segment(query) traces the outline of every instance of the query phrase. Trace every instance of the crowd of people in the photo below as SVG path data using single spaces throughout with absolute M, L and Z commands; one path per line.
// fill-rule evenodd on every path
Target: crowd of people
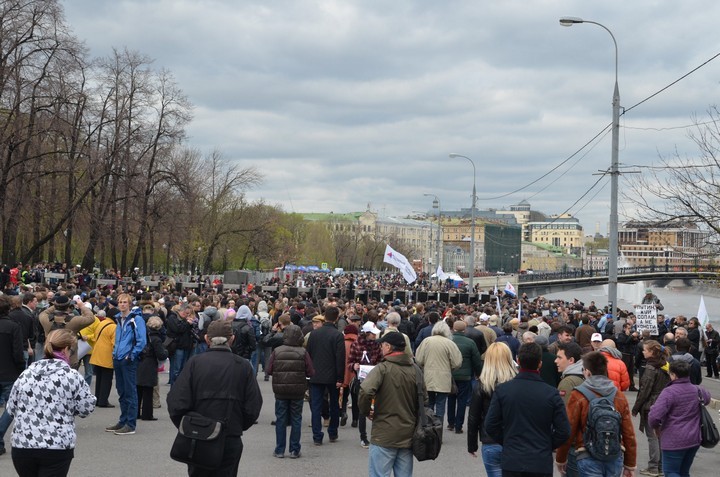
M 349 421 L 361 447 L 368 449 L 368 475 L 412 475 L 413 457 L 410 446 L 419 415 L 418 390 L 424 406 L 431 408 L 449 432 L 467 435 L 467 451 L 475 458 L 480 453 L 488 475 L 553 475 L 553 463 L 563 475 L 634 475 L 639 459 L 631 415 L 640 415 L 639 431 L 647 437 L 649 454 L 640 475 L 687 475 L 699 443 L 699 408 L 687 406 L 683 400 L 692 393 L 706 405 L 711 397 L 700 385 L 704 362 L 707 376 L 717 379 L 720 338 L 710 323 L 703 328 L 696 318 L 657 316 L 657 334 L 638 328 L 633 312 L 618 309 L 614 318 L 591 303 L 516 296 L 499 291 L 489 302 L 466 305 L 438 302 L 345 301 L 338 297 L 284 296 L 281 286 L 273 296 L 257 286 L 243 292 L 206 288 L 199 293 L 167 287 L 149 291 L 137 285 L 91 287 L 80 282 L 30 286 L 18 280 L 11 294 L 0 295 L 0 403 L 6 406 L 0 421 L 0 437 L 15 419 L 11 441 L 13 462 L 19 475 L 38 475 L 32 468 L 45 467 L 67 474 L 75 446 L 74 416 L 89 416 L 95 406 L 113 408 L 110 395 L 113 379 L 118 393 L 119 419 L 105 430 L 121 437 L 136 433 L 138 421 L 155 421 L 153 410 L 160 407 L 159 367 L 169 357 L 167 410 L 177 427 L 192 412 L 227 422 L 224 459 L 212 470 L 189 464 L 189 475 L 236 475 L 242 452 L 242 434 L 255 423 L 263 403 L 257 380 L 273 381 L 276 445 L 271 454 L 276 458 L 300 458 L 303 402 L 309 401 L 314 446 L 335 442 Z M 606 455 L 597 455 L 600 437 L 585 432 L 601 405 L 618 415 L 615 442 L 605 442 Z M 36 405 L 42 397 L 58 403 L 53 418 Z M 62 437 L 51 443 L 41 437 L 48 428 Z M 36 432 L 26 432 L 27 422 L 43 422 Z M 29 388 L 31 380 L 42 382 L 40 394 Z M 625 395 L 638 392 L 632 409 Z M 370 286 L 392 286 L 391 281 Z

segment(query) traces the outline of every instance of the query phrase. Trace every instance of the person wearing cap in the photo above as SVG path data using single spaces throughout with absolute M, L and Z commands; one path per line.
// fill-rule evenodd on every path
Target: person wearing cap
M 383 355 L 377 339 L 381 332 L 372 321 L 368 321 L 362 326 L 358 338 L 350 347 L 348 359 L 348 368 L 352 373 L 357 374 L 361 365 L 376 366 L 382 359 Z M 359 393 L 352 396 L 353 401 L 352 410 L 352 427 L 359 427 L 360 439 L 361 448 L 369 448 L 369 442 L 367 438 L 367 423 L 365 415 L 359 413 Z
M 307 350 L 312 359 L 315 375 L 310 378 L 310 392 L 311 420 L 313 432 L 313 441 L 315 445 L 322 445 L 324 435 L 321 421 L 324 397 L 327 392 L 329 400 L 328 404 L 329 410 L 328 436 L 331 443 L 338 441 L 339 411 L 339 391 L 343 384 L 345 369 L 345 347 L 342 333 L 336 327 L 336 323 L 339 316 L 339 308 L 329 305 L 325 310 L 324 317 L 325 322 L 318 328 L 309 333 L 307 341 Z
M 222 466 L 215 470 L 198 469 L 188 464 L 188 475 L 196 477 L 228 477 L 237 475 L 243 448 L 242 434 L 253 425 L 259 416 L 263 401 L 261 393 L 250 362 L 232 352 L 231 347 L 234 337 L 231 323 L 225 320 L 211 322 L 204 338 L 209 347 L 207 352 L 192 357 L 180 373 L 167 396 L 168 413 L 174 425 L 179 426 L 183 416 L 190 412 L 196 412 L 207 418 L 226 422 L 226 435 Z
M 640 304 L 654 304 L 657 310 L 660 311 L 664 310 L 664 306 L 661 303 L 659 298 L 653 293 L 651 288 L 646 288 L 644 296 Z
M 591 341 L 590 343 L 593 350 L 594 351 L 598 351 L 602 344 L 603 339 L 601 334 L 599 333 L 593 333 L 591 337 Z
M 401 333 L 388 333 L 378 340 L 385 359 L 373 368 L 361 385 L 359 399 L 360 412 L 373 421 L 368 458 L 369 477 L 383 477 L 392 474 L 398 477 L 410 477 L 413 473 L 412 437 L 416 427 L 418 413 L 423 410 L 418 408 L 417 373 L 412 361 L 405 352 L 406 342 Z M 423 397 L 426 401 L 426 394 L 423 385 Z
M 67 295 L 55 295 L 53 305 L 39 314 L 39 321 L 44 331 L 46 337 L 51 330 L 60 328 L 69 330 L 77 334 L 84 328 L 90 325 L 94 322 L 95 318 L 92 311 L 78 296 L 73 303 Z M 71 350 L 71 356 L 70 360 L 71 366 L 76 367 L 78 362 L 77 349 L 77 344 L 74 344 L 75 348 Z

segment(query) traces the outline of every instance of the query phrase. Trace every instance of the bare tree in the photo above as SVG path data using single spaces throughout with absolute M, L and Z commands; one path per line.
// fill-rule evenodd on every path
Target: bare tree
M 716 249 L 720 244 L 720 112 L 715 106 L 708 110 L 709 121 L 701 122 L 695 120 L 695 129 L 689 135 L 698 147 L 699 151 L 697 157 L 683 157 L 677 151 L 669 157 L 661 157 L 660 161 L 661 165 L 650 169 L 647 174 L 642 174 L 638 180 L 630 185 L 629 192 L 623 196 L 640 210 L 641 220 L 661 224 L 678 223 L 693 224 L 712 232 L 708 244 Z

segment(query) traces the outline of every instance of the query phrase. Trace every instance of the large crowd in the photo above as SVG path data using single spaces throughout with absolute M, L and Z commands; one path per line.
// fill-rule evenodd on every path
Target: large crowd
M 469 454 L 476 455 L 480 445 L 487 475 L 552 475 L 554 449 L 557 468 L 566 475 L 592 475 L 581 470 L 597 461 L 583 441 L 590 401 L 580 390 L 581 384 L 596 396 L 607 396 L 622 417 L 622 454 L 613 457 L 607 475 L 633 475 L 639 460 L 629 414 L 640 415 L 640 431 L 646 435 L 650 451 L 641 475 L 686 475 L 697 447 L 697 408 L 666 411 L 684 397 L 680 384 L 699 385 L 704 377 L 717 379 L 720 336 L 710 323 L 703 327 L 695 317 L 664 317 L 659 299 L 649 290 L 643 301 L 657 307 L 657 332 L 638 328 L 633 310 L 615 310 L 615 316 L 591 303 L 519 296 L 498 290 L 487 303 L 457 304 L 440 302 L 376 301 L 365 295 L 365 302 L 302 293 L 291 298 L 282 280 L 271 294 L 260 285 L 225 292 L 214 283 L 199 290 L 177 290 L 167 284 L 150 291 L 139 281 L 124 285 L 91 287 L 81 276 L 51 284 L 33 283 L 31 269 L 20 268 L 5 282 L 0 300 L 0 403 L 6 406 L 0 422 L 0 436 L 4 436 L 14 418 L 12 457 L 19 475 L 32 475 L 32 465 L 61 465 L 69 469 L 75 442 L 73 418 L 87 416 L 96 406 L 116 407 L 109 399 L 113 379 L 119 395 L 119 421 L 105 429 L 118 435 L 134 435 L 137 419 L 154 420 L 153 409 L 160 406 L 158 364 L 169 358 L 169 412 L 177 426 L 188 412 L 203 411 L 221 418 L 237 399 L 236 433 L 227 441 L 241 446 L 242 431 L 253 425 L 263 400 L 246 381 L 271 380 L 276 399 L 276 458 L 301 458 L 300 431 L 303 402 L 309 401 L 314 444 L 337 440 L 339 427 L 357 428 L 358 443 L 369 450 L 369 475 L 412 475 L 412 454 L 409 450 L 418 415 L 415 364 L 422 370 L 422 400 L 446 426 L 446 432 L 467 433 Z M 356 276 L 310 276 L 312 287 L 399 288 L 401 276 L 367 275 Z M 531 402 L 518 403 L 508 382 L 524 378 L 530 402 L 548 394 L 558 406 L 547 422 Z M 35 407 L 39 389 L 53 401 L 76 400 L 60 423 Z M 221 386 L 206 377 L 210 360 L 222 361 L 226 355 L 248 365 L 228 369 Z M 189 463 L 190 475 L 236 475 L 240 454 L 228 449 L 228 461 L 210 473 Z M 527 415 L 518 429 L 503 421 L 515 406 Z M 228 381 L 243 380 L 248 393 L 224 396 Z M 195 379 L 209 392 L 197 402 L 187 401 Z M 528 450 L 513 433 L 532 435 L 543 444 Z M 67 386 L 29 386 L 65 374 Z M 667 436 L 677 427 L 687 434 L 681 444 Z M 58 430 L 59 440 L 48 446 L 43 434 Z M 638 392 L 633 409 L 629 409 L 625 392 Z M 214 398 L 223 403 L 221 413 L 211 402 Z M 700 399 L 709 402 L 709 395 L 702 389 Z M 534 471 L 520 463 L 535 462 Z M 666 410 L 656 412 L 658 401 Z M 532 458 L 514 459 L 519 453 Z M 292 430 L 287 442 L 286 425 Z

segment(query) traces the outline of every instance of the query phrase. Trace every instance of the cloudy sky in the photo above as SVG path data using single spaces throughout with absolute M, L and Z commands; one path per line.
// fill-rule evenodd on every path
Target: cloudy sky
M 614 33 L 619 46 L 619 81 L 622 107 L 629 108 L 720 53 L 720 3 L 715 0 L 654 1 L 650 0 L 505 0 L 501 1 L 459 0 L 63 0 L 67 23 L 95 57 L 107 56 L 113 47 L 139 51 L 155 59 L 155 66 L 170 69 L 195 106 L 189 144 L 207 153 L 217 147 L 228 160 L 255 166 L 266 176 L 263 185 L 248 194 L 253 199 L 260 198 L 294 212 L 346 212 L 372 209 L 383 215 L 406 215 L 432 207 L 424 192 L 439 195 L 443 210 L 470 206 L 473 168 L 467 160 L 447 158 L 452 151 L 471 157 L 477 166 L 478 208 L 503 208 L 527 199 L 536 210 L 551 214 L 568 211 L 580 219 L 587 234 L 607 231 L 610 189 L 607 177 L 575 205 L 600 178 L 596 172 L 609 168 L 611 144 L 607 133 L 543 179 L 537 180 L 568 159 L 610 123 L 615 58 L 611 36 L 592 23 L 561 28 L 557 19 L 570 15 L 602 23 Z M 698 154 L 685 126 L 707 119 L 707 109 L 719 101 L 720 58 L 620 118 L 620 164 L 641 171 L 676 151 L 685 157 Z M 635 217 L 632 205 L 622 202 L 620 221 Z M 638 176 L 626 175 L 620 181 L 621 189 Z

